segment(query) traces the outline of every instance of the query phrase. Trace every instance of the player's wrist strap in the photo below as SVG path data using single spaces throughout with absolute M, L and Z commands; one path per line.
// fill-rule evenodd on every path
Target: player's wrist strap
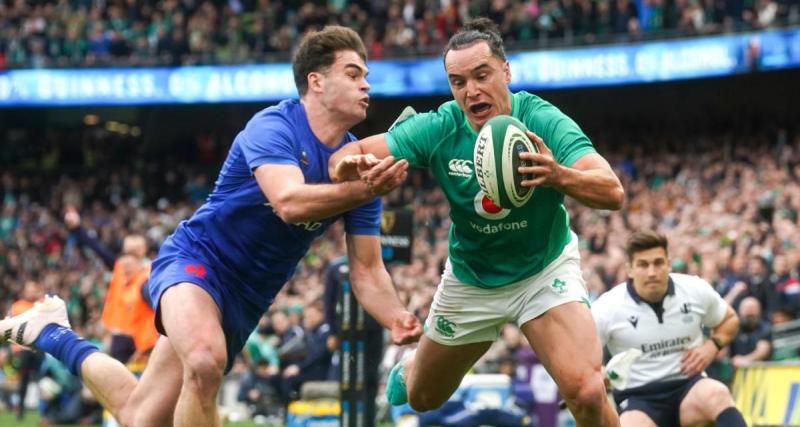
M 722 340 L 718 337 L 714 336 L 711 336 L 710 339 L 717 349 L 718 351 L 725 347 L 725 345 Z

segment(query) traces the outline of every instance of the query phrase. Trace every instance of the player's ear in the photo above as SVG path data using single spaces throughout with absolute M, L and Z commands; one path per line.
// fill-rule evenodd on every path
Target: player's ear
M 506 84 L 510 84 L 511 80 L 510 65 L 508 61 L 505 61 L 504 65 L 503 66 L 504 79 Z
M 318 72 L 312 72 L 307 75 L 308 89 L 309 90 L 320 94 L 323 90 L 323 74 Z

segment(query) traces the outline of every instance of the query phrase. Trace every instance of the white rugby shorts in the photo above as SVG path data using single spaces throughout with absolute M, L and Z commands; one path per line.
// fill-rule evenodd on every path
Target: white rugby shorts
M 496 340 L 505 324 L 513 321 L 518 327 L 540 316 L 552 308 L 573 301 L 589 303 L 584 281 L 582 277 L 577 236 L 572 232 L 572 238 L 561 254 L 542 271 L 530 277 L 504 287 L 487 289 L 465 284 L 457 279 L 448 260 L 440 283 L 434 296 L 429 315 L 425 323 L 425 334 L 434 341 L 443 345 L 451 346 Z

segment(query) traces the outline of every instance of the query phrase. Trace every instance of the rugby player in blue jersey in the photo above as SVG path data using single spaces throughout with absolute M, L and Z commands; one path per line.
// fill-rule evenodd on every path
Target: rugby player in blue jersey
M 0 321 L 0 341 L 10 340 L 48 352 L 66 364 L 89 387 L 104 406 L 124 425 L 219 426 L 216 399 L 222 380 L 245 341 L 317 236 L 339 217 L 344 218 L 352 284 L 364 307 L 390 332 L 397 345 L 416 341 L 423 331 L 420 322 L 401 305 L 381 259 L 379 236 L 381 203 L 379 197 L 400 185 L 407 175 L 407 162 L 387 159 L 375 167 L 380 176 L 368 184 L 357 181 L 332 185 L 327 170 L 329 156 L 345 143 L 356 139 L 347 130 L 365 118 L 369 101 L 365 46 L 355 31 L 342 27 L 330 27 L 307 36 L 298 47 L 293 63 L 294 78 L 301 100 L 287 100 L 257 113 L 235 139 L 211 195 L 193 217 L 181 223 L 163 245 L 152 267 L 149 289 L 156 311 L 156 325 L 162 334 L 139 381 L 121 363 L 104 354 L 70 330 L 64 302 L 52 296 L 25 313 Z

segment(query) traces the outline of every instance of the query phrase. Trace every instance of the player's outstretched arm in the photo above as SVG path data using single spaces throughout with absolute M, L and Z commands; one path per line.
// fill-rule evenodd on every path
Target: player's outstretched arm
M 332 184 L 307 184 L 301 171 L 296 165 L 266 164 L 257 167 L 254 173 L 260 187 L 274 209 L 284 222 L 291 223 L 322 220 L 352 209 L 391 191 L 401 185 L 407 175 L 408 164 L 404 162 L 393 163 L 393 159 L 386 159 L 374 167 L 380 171 L 370 182 L 354 181 Z
M 551 151 L 540 137 L 532 132 L 528 131 L 528 136 L 536 145 L 539 152 L 520 153 L 520 158 L 524 160 L 530 160 L 534 162 L 534 166 L 520 167 L 519 171 L 524 174 L 531 174 L 535 177 L 531 180 L 522 181 L 522 186 L 549 186 L 577 200 L 588 207 L 599 209 L 618 210 L 623 206 L 625 196 L 624 190 L 618 178 L 606 160 L 598 154 L 592 153 L 584 155 L 570 167 L 558 164 Z
M 393 343 L 400 345 L 417 341 L 422 333 L 422 326 L 416 317 L 405 309 L 398 297 L 389 274 L 386 270 L 381 255 L 380 240 L 378 236 L 366 235 L 355 235 L 347 234 L 347 245 L 351 279 L 353 289 L 358 300 L 370 314 L 384 327 L 390 330 Z
M 378 161 L 391 155 L 384 134 L 378 134 L 345 145 L 332 155 L 329 161 L 329 175 L 334 182 L 342 182 L 360 179 L 359 168 L 363 169 L 369 166 L 362 156 L 368 154 L 372 154 Z

